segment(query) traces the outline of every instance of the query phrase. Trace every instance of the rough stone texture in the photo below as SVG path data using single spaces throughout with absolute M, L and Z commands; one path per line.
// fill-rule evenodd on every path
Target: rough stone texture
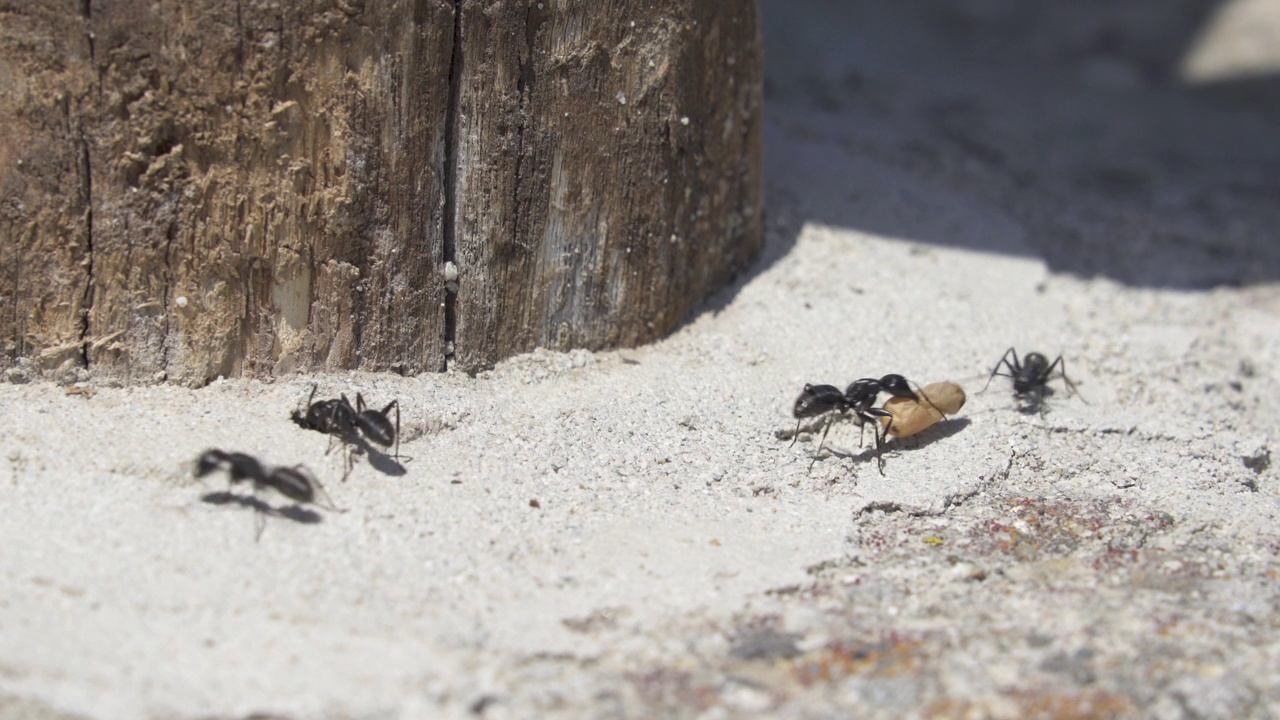
M 0 234 L 4 264 L 0 279 L 0 365 L 74 378 L 87 366 L 106 377 L 203 383 L 219 375 L 275 375 L 295 369 L 441 370 L 456 342 L 459 369 L 473 371 L 533 346 L 597 348 L 643 342 L 666 332 L 756 252 L 760 242 L 760 48 L 755 3 L 627 2 L 340 2 L 300 5 L 269 0 L 27 3 L 0 0 L 0 117 L 13 131 L 0 142 Z M 445 281 L 449 261 L 461 271 L 457 286 Z

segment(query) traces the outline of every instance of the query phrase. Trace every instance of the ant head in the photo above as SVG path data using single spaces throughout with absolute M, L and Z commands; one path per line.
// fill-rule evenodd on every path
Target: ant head
M 207 475 L 218 469 L 226 459 L 226 454 L 222 451 L 215 449 L 209 449 L 202 453 L 198 458 L 195 465 L 194 472 L 195 477 L 199 478 Z
M 822 414 L 838 407 L 843 403 L 844 397 L 836 386 L 826 385 L 814 385 L 806 384 L 801 394 L 795 402 L 793 410 L 794 417 L 799 418 L 810 417 Z
M 1038 352 L 1029 352 L 1023 358 L 1023 368 L 1033 368 L 1040 370 L 1047 367 L 1049 363 L 1046 356 Z
M 893 396 L 907 398 L 914 400 L 919 399 L 915 392 L 911 388 L 910 384 L 905 377 L 899 374 L 890 374 L 880 378 L 879 383 L 882 390 Z

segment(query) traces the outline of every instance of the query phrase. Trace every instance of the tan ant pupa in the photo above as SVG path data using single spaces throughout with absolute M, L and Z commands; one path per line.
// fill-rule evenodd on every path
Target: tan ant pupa
M 892 417 L 880 419 L 888 434 L 901 438 L 909 437 L 919 433 L 944 419 L 944 415 L 950 415 L 959 411 L 964 405 L 966 398 L 964 391 L 958 384 L 951 382 L 932 383 L 920 389 L 917 394 L 922 397 L 918 400 L 907 397 L 891 397 L 883 404 L 883 409 L 891 413 Z

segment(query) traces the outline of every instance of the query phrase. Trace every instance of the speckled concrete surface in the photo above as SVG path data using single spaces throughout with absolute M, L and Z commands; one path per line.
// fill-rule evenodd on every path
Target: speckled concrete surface
M 753 717 L 1274 717 L 1280 714 L 1280 478 L 1270 460 L 1279 431 L 1280 294 L 1276 231 L 1280 145 L 1268 108 L 1154 79 L 1124 18 L 1099 11 L 1046 19 L 1005 2 L 962 3 L 945 12 L 907 4 L 887 16 L 854 3 L 769 3 L 768 247 L 757 267 L 666 341 L 631 351 L 524 355 L 478 377 L 290 376 L 273 383 L 222 381 L 201 389 L 22 383 L 19 371 L 0 390 L 0 717 L 114 718 Z M 962 412 L 917 437 L 890 443 L 882 476 L 851 423 L 837 424 L 811 471 L 818 434 L 808 425 L 792 447 L 790 405 L 806 381 L 839 384 L 895 371 L 922 383 L 953 379 L 970 392 Z M 224 481 L 193 482 L 189 464 L 207 446 L 249 452 L 274 465 L 306 464 L 342 509 L 268 518 L 259 541 L 251 508 L 216 501 Z M 361 457 L 344 483 L 340 453 L 287 419 L 317 381 L 322 397 L 358 391 L 377 404 L 397 397 L 403 409 L 402 460 Z M 976 393 L 1008 346 L 1063 355 L 1081 396 L 1051 395 L 1043 413 L 1020 411 L 1003 377 Z

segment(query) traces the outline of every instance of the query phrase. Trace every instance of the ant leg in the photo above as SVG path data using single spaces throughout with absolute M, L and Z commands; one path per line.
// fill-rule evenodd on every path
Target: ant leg
M 866 412 L 874 417 L 873 424 L 873 431 L 876 441 L 876 449 L 875 453 L 879 472 L 884 477 L 884 461 L 882 449 L 883 440 L 887 435 L 888 430 L 885 426 L 882 433 L 881 428 L 882 424 L 878 421 L 880 417 L 893 417 L 890 412 L 879 409 L 872 408 Z
M 881 449 L 882 441 L 884 435 L 881 433 L 877 435 L 877 465 L 879 473 L 883 476 L 885 476 L 884 468 L 885 464 L 883 453 Z
M 335 419 L 337 415 L 337 405 L 332 404 L 324 406 L 325 415 L 322 431 L 328 436 L 328 440 L 326 448 L 325 455 L 328 455 L 332 450 L 334 439 L 338 437 L 335 431 L 336 425 Z
M 400 428 L 401 419 L 400 416 L 400 409 L 398 404 L 398 400 L 394 400 L 383 408 L 382 412 L 385 416 L 390 407 L 394 406 L 396 410 L 396 432 L 395 445 L 393 457 L 398 461 L 399 457 L 398 452 L 399 442 L 401 433 Z
M 313 382 L 311 390 L 307 400 L 294 411 L 293 416 L 296 422 L 297 422 L 301 425 L 300 419 L 305 417 L 305 413 L 311 406 L 313 400 L 318 388 L 318 383 Z
M 976 394 L 981 394 L 986 391 L 992 379 L 999 374 L 999 368 L 1003 365 L 1009 369 L 1011 374 L 1016 374 L 1015 366 L 1021 366 L 1014 347 L 1010 347 L 1002 356 L 993 369 L 982 389 Z M 1011 353 L 1013 356 L 1013 364 L 1010 365 L 1008 358 Z
M 1080 394 L 1074 382 L 1069 379 L 1065 372 L 1065 361 L 1060 354 L 1049 367 L 1046 371 L 1045 378 L 1047 382 L 1054 368 L 1057 367 L 1062 378 L 1069 391 L 1069 394 L 1073 394 L 1086 404 L 1089 404 Z
M 820 455 L 822 447 L 824 443 L 834 418 L 829 416 L 825 425 L 823 434 L 818 447 L 811 461 L 809 468 L 810 471 Z
M 294 465 L 294 469 L 305 475 L 312 485 L 324 499 L 324 504 L 313 502 L 314 505 L 330 511 L 343 513 L 347 512 L 347 509 L 337 507 L 333 502 L 331 497 L 319 479 L 310 474 L 302 464 Z
M 256 507 L 254 508 L 255 524 L 255 543 L 259 542 L 262 535 L 265 529 L 266 521 L 266 514 L 261 510 Z
M 918 384 L 912 383 L 915 387 L 915 391 L 919 397 L 924 399 L 928 404 L 931 407 L 941 416 L 942 420 L 947 420 L 946 414 L 937 407 Z
M 793 434 L 793 439 L 792 443 L 788 447 L 788 448 L 792 447 L 798 440 L 799 428 L 802 420 L 798 418 L 797 421 L 796 428 Z
M 265 528 L 266 521 L 265 514 L 261 508 L 261 504 L 258 498 L 259 479 L 255 478 L 255 480 L 251 494 L 251 498 L 255 521 L 255 543 L 259 542 Z
M 343 443 L 344 457 L 344 472 L 341 478 L 341 482 L 346 482 L 354 466 L 353 450 L 351 448 L 346 442 Z
M 362 431 L 361 430 L 360 419 L 364 414 L 368 408 L 362 397 L 362 393 L 357 392 L 356 397 L 356 403 L 354 408 L 353 427 L 358 440 Z M 347 401 L 344 394 L 342 398 L 345 403 Z

